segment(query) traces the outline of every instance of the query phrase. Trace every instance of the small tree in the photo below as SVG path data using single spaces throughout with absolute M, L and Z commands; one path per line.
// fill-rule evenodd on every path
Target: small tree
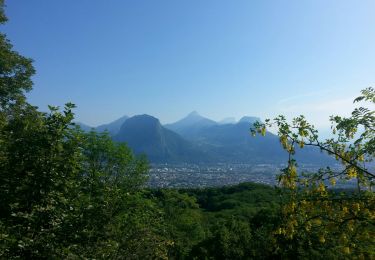
M 347 118 L 336 116 L 330 118 L 333 137 L 323 141 L 319 140 L 318 131 L 302 116 L 297 117 L 289 124 L 284 116 L 280 116 L 272 120 L 267 120 L 263 123 L 256 123 L 251 131 L 254 136 L 257 132 L 264 135 L 267 128 L 276 126 L 282 147 L 289 153 L 288 165 L 278 177 L 282 192 L 287 198 L 282 208 L 283 224 L 274 232 L 277 239 L 277 249 L 283 254 L 288 256 L 311 257 L 316 256 L 338 257 L 338 251 L 344 257 L 353 257 L 366 258 L 375 256 L 375 197 L 372 190 L 375 179 L 374 165 L 373 161 L 375 152 L 375 111 L 362 107 L 358 107 L 353 111 L 351 116 Z M 301 172 L 294 157 L 299 148 L 303 148 L 307 146 L 312 146 L 333 157 L 342 165 L 340 170 L 335 170 L 330 167 L 322 168 L 316 173 Z M 361 91 L 362 95 L 355 99 L 355 103 L 366 101 L 373 105 L 375 101 L 375 91 L 372 87 Z M 355 189 L 336 189 L 336 182 L 356 182 Z

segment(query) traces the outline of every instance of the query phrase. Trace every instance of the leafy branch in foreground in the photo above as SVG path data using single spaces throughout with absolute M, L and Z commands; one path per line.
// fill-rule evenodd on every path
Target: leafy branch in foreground
M 289 154 L 287 167 L 281 171 L 278 180 L 283 192 L 288 195 L 288 201 L 282 206 L 283 224 L 274 232 L 278 242 L 278 249 L 287 255 L 295 254 L 299 256 L 307 256 L 316 253 L 335 256 L 335 252 L 341 252 L 344 257 L 358 256 L 359 257 L 375 257 L 375 197 L 372 191 L 375 179 L 374 165 L 373 161 L 375 152 L 375 111 L 365 107 L 359 107 L 354 110 L 349 118 L 334 116 L 330 118 L 333 137 L 322 141 L 319 138 L 318 131 L 302 115 L 294 118 L 290 124 L 284 116 L 279 116 L 272 120 L 268 119 L 263 123 L 256 122 L 251 130 L 252 135 L 260 134 L 264 135 L 267 128 L 276 128 L 282 146 Z M 330 167 L 323 168 L 315 173 L 307 173 L 299 170 L 295 157 L 296 152 L 306 146 L 314 147 L 336 159 L 341 165 L 337 170 Z M 361 96 L 355 99 L 354 103 L 366 101 L 373 106 L 375 102 L 375 91 L 372 87 L 361 91 Z M 356 184 L 354 189 L 340 191 L 334 186 L 339 182 L 347 182 Z

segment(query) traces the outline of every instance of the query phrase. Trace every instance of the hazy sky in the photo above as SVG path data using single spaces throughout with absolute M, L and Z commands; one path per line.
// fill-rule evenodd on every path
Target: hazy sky
M 18 52 L 34 59 L 37 72 L 34 89 L 29 95 L 30 102 L 45 110 L 47 104 L 58 105 L 71 101 L 77 105 L 77 120 L 92 125 L 109 122 L 123 115 L 148 114 L 156 116 L 164 123 L 173 122 L 195 109 L 202 115 L 218 120 L 232 115 L 238 119 L 244 115 L 258 116 L 263 118 L 285 113 L 288 117 L 304 114 L 319 127 L 327 126 L 329 114 L 347 114 L 352 108 L 351 101 L 363 88 L 375 85 L 375 1 L 313 0 L 300 1 L 233 0 L 177 0 L 66 0 L 62 1 L 40 0 L 8 0 L 6 11 L 10 21 L 0 29 L 6 32 Z

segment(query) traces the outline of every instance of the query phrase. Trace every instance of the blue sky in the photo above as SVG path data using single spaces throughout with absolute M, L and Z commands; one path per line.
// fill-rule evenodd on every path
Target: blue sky
M 125 114 L 130 115 L 147 113 L 159 117 L 162 123 L 169 123 L 179 119 L 194 110 L 205 116 L 217 120 L 231 116 L 238 119 L 244 115 L 251 115 L 263 118 L 284 114 L 290 117 L 304 114 L 320 128 L 327 127 L 329 114 L 348 114 L 352 107 L 351 101 L 364 87 L 375 86 L 375 1 L 329 1 L 325 0 L 287 1 L 248 0 L 244 1 L 198 0 L 136 0 L 69 0 L 61 1 L 39 0 L 8 0 L 6 11 L 10 21 L 0 29 L 5 32 L 19 52 L 34 59 L 37 72 L 34 89 L 29 95 L 30 102 L 45 110 L 47 104 L 58 105 L 71 101 L 78 106 L 76 110 L 77 120 L 92 125 L 109 122 Z

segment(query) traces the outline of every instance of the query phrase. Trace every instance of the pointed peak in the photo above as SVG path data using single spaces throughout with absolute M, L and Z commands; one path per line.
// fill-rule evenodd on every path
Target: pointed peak
M 200 116 L 200 114 L 196 111 L 195 110 L 191 112 L 186 116 L 190 117 L 195 116 Z

